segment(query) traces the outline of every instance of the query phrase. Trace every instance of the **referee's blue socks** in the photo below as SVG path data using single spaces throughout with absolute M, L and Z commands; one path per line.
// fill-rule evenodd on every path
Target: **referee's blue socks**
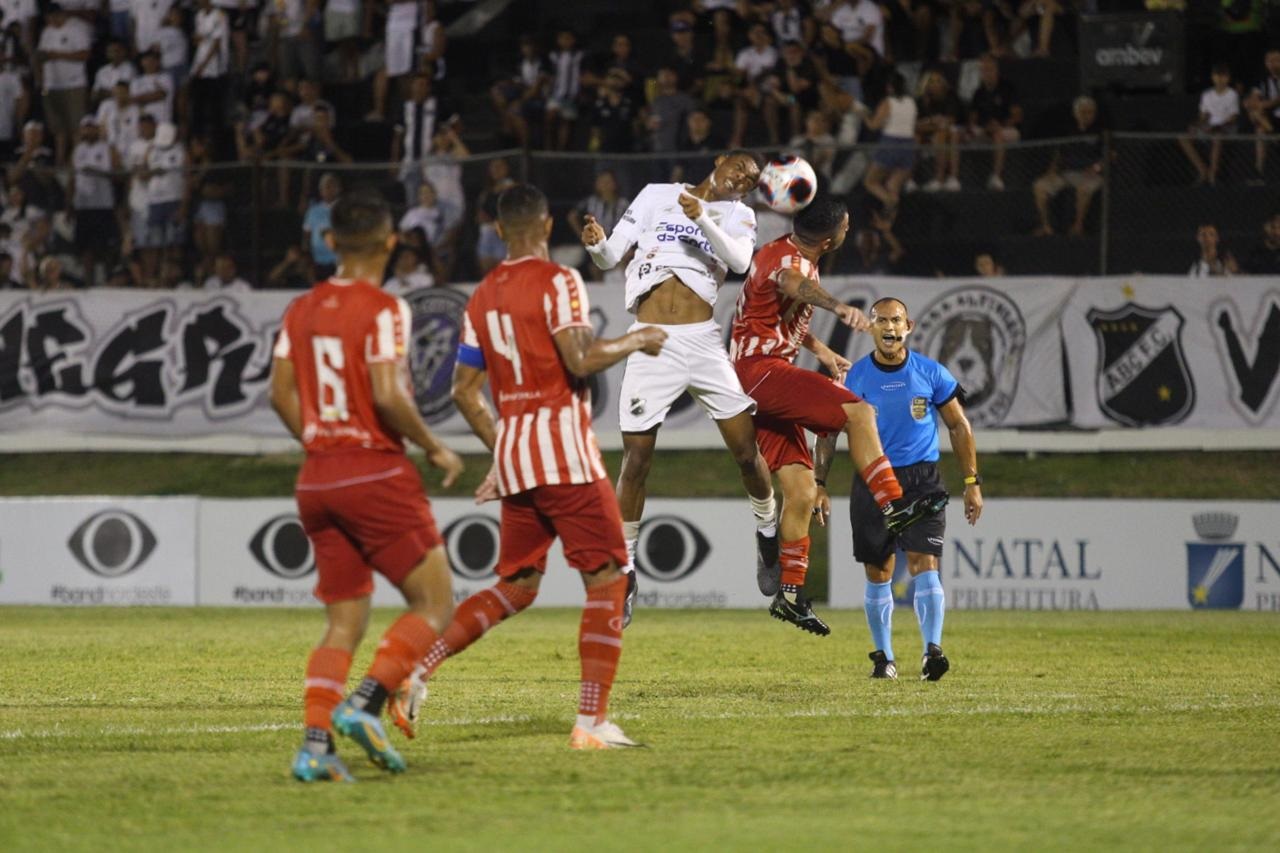
M 940 580 L 939 571 L 931 570 L 915 576 L 914 607 L 919 622 L 925 650 L 930 643 L 941 646 L 941 641 L 945 611 L 945 596 Z
M 864 608 L 875 650 L 883 651 L 889 661 L 895 660 L 892 647 L 891 632 L 894 601 L 891 582 L 877 583 L 866 581 Z

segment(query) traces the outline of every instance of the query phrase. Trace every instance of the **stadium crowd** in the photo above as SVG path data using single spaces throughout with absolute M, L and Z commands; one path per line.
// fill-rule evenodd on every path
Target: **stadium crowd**
M 454 79 L 448 59 L 477 45 L 449 42 L 436 0 L 0 0 L 0 162 L 5 163 L 0 214 L 0 287 L 49 288 L 96 285 L 222 289 L 301 287 L 333 270 L 334 257 L 323 240 L 329 208 L 346 183 L 380 181 L 400 208 L 402 243 L 386 273 L 391 288 L 475 279 L 506 254 L 493 224 L 497 195 L 521 168 L 511 157 L 484 160 L 482 182 L 463 176 L 474 150 L 586 152 L 597 158 L 594 191 L 574 206 L 556 240 L 571 244 L 588 212 L 609 230 L 645 180 L 701 180 L 716 153 L 737 145 L 798 152 L 810 160 L 833 193 L 850 197 L 860 227 L 851 256 L 856 272 L 896 272 L 909 249 L 899 227 L 903 197 L 908 193 L 1005 192 L 1009 148 L 1027 136 L 1063 140 L 1048 160 L 1016 181 L 1034 203 L 1035 235 L 1096 233 L 1096 203 L 1108 156 L 1100 135 L 1114 123 L 1103 103 L 1076 90 L 1066 104 L 1050 104 L 1016 84 L 1018 63 L 1076 57 L 1075 16 L 1086 12 L 1181 6 L 1177 3 L 1077 0 L 699 0 L 653 4 L 653 24 L 662 39 L 638 50 L 632 33 L 562 27 L 522 36 L 489 59 L 500 75 Z M 1262 25 L 1266 2 L 1221 3 L 1214 42 L 1187 74 L 1192 86 L 1206 85 L 1197 110 L 1175 127 L 1194 182 L 1211 185 L 1230 180 L 1222 165 L 1222 133 L 1257 134 L 1244 180 L 1264 183 L 1280 117 L 1280 42 L 1268 45 Z M 266 247 L 267 259 L 251 284 L 241 272 L 247 255 L 228 229 L 245 206 L 288 212 L 293 234 Z M 1276 274 L 1276 217 L 1269 215 L 1260 244 L 1204 269 Z M 641 181 L 609 155 L 658 154 Z M 1056 214 L 1060 197 L 1075 202 L 1066 219 Z

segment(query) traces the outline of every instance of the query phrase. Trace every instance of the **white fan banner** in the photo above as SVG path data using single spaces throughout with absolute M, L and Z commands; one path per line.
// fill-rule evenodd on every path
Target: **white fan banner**
M 1169 427 L 1222 428 L 1280 427 L 1280 280 L 1264 278 L 1213 279 L 1169 278 L 1117 278 L 1080 281 L 1062 318 L 1071 383 L 1075 425 L 1082 427 Z

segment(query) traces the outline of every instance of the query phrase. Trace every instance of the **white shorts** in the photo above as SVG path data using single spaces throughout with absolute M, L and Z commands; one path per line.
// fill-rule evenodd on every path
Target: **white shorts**
M 619 425 L 622 432 L 644 432 L 662 423 L 674 402 L 687 390 L 713 420 L 725 420 L 745 412 L 755 413 L 756 403 L 744 392 L 722 341 L 722 330 L 713 319 L 701 323 L 658 326 L 669 334 L 660 355 L 653 357 L 637 351 L 628 357 L 619 395 Z M 628 331 L 634 330 L 650 324 L 636 323 Z
M 386 72 L 389 77 L 394 77 L 406 74 L 412 71 L 414 67 L 414 26 L 407 26 L 393 25 L 389 21 L 386 30 L 385 54 Z

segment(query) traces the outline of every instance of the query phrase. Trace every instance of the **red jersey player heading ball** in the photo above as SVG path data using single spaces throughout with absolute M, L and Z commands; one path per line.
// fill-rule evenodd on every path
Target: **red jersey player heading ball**
M 314 548 L 318 577 L 316 595 L 326 604 L 327 632 L 309 658 L 305 686 L 305 741 L 293 764 L 293 775 L 303 781 L 352 779 L 333 749 L 332 729 L 357 740 L 375 764 L 394 773 L 404 770 L 404 761 L 388 743 L 378 717 L 389 691 L 398 686 L 448 623 L 452 614 L 451 571 L 416 468 L 404 454 L 405 438 L 422 447 L 431 465 L 443 469 L 447 486 L 462 472 L 461 458 L 438 441 L 419 416 L 408 386 L 409 309 L 403 300 L 383 292 L 378 284 L 395 240 L 390 210 L 381 195 L 357 192 L 340 197 L 333 207 L 330 241 L 339 258 L 338 273 L 293 301 L 286 312 L 273 358 L 271 402 L 287 428 L 303 442 L 306 454 L 295 492 L 302 524 Z M 367 623 L 375 570 L 401 589 L 409 608 L 384 635 L 371 667 L 355 693 L 343 700 L 348 670 Z
M 445 658 L 461 651 L 498 623 L 528 607 L 536 597 L 552 541 L 560 537 L 568 564 L 581 573 L 588 596 L 580 628 L 581 687 L 578 717 L 569 744 L 578 750 L 636 746 L 605 714 L 622 646 L 623 604 L 627 583 L 619 568 L 627 558 L 620 513 L 591 429 L 588 377 L 637 351 L 657 355 L 667 335 L 662 329 L 646 326 L 613 340 L 596 339 L 590 325 L 588 295 L 577 271 L 549 261 L 547 242 L 552 226 L 545 196 L 531 185 L 516 185 L 504 191 L 498 199 L 498 228 L 510 256 L 487 275 L 468 302 L 452 397 L 475 433 L 494 452 L 494 466 L 479 497 L 502 496 L 498 583 L 460 603 L 452 624 L 398 695 L 392 711 L 402 729 L 411 731 L 426 679 Z M 487 381 L 498 410 L 495 418 L 482 394 Z

